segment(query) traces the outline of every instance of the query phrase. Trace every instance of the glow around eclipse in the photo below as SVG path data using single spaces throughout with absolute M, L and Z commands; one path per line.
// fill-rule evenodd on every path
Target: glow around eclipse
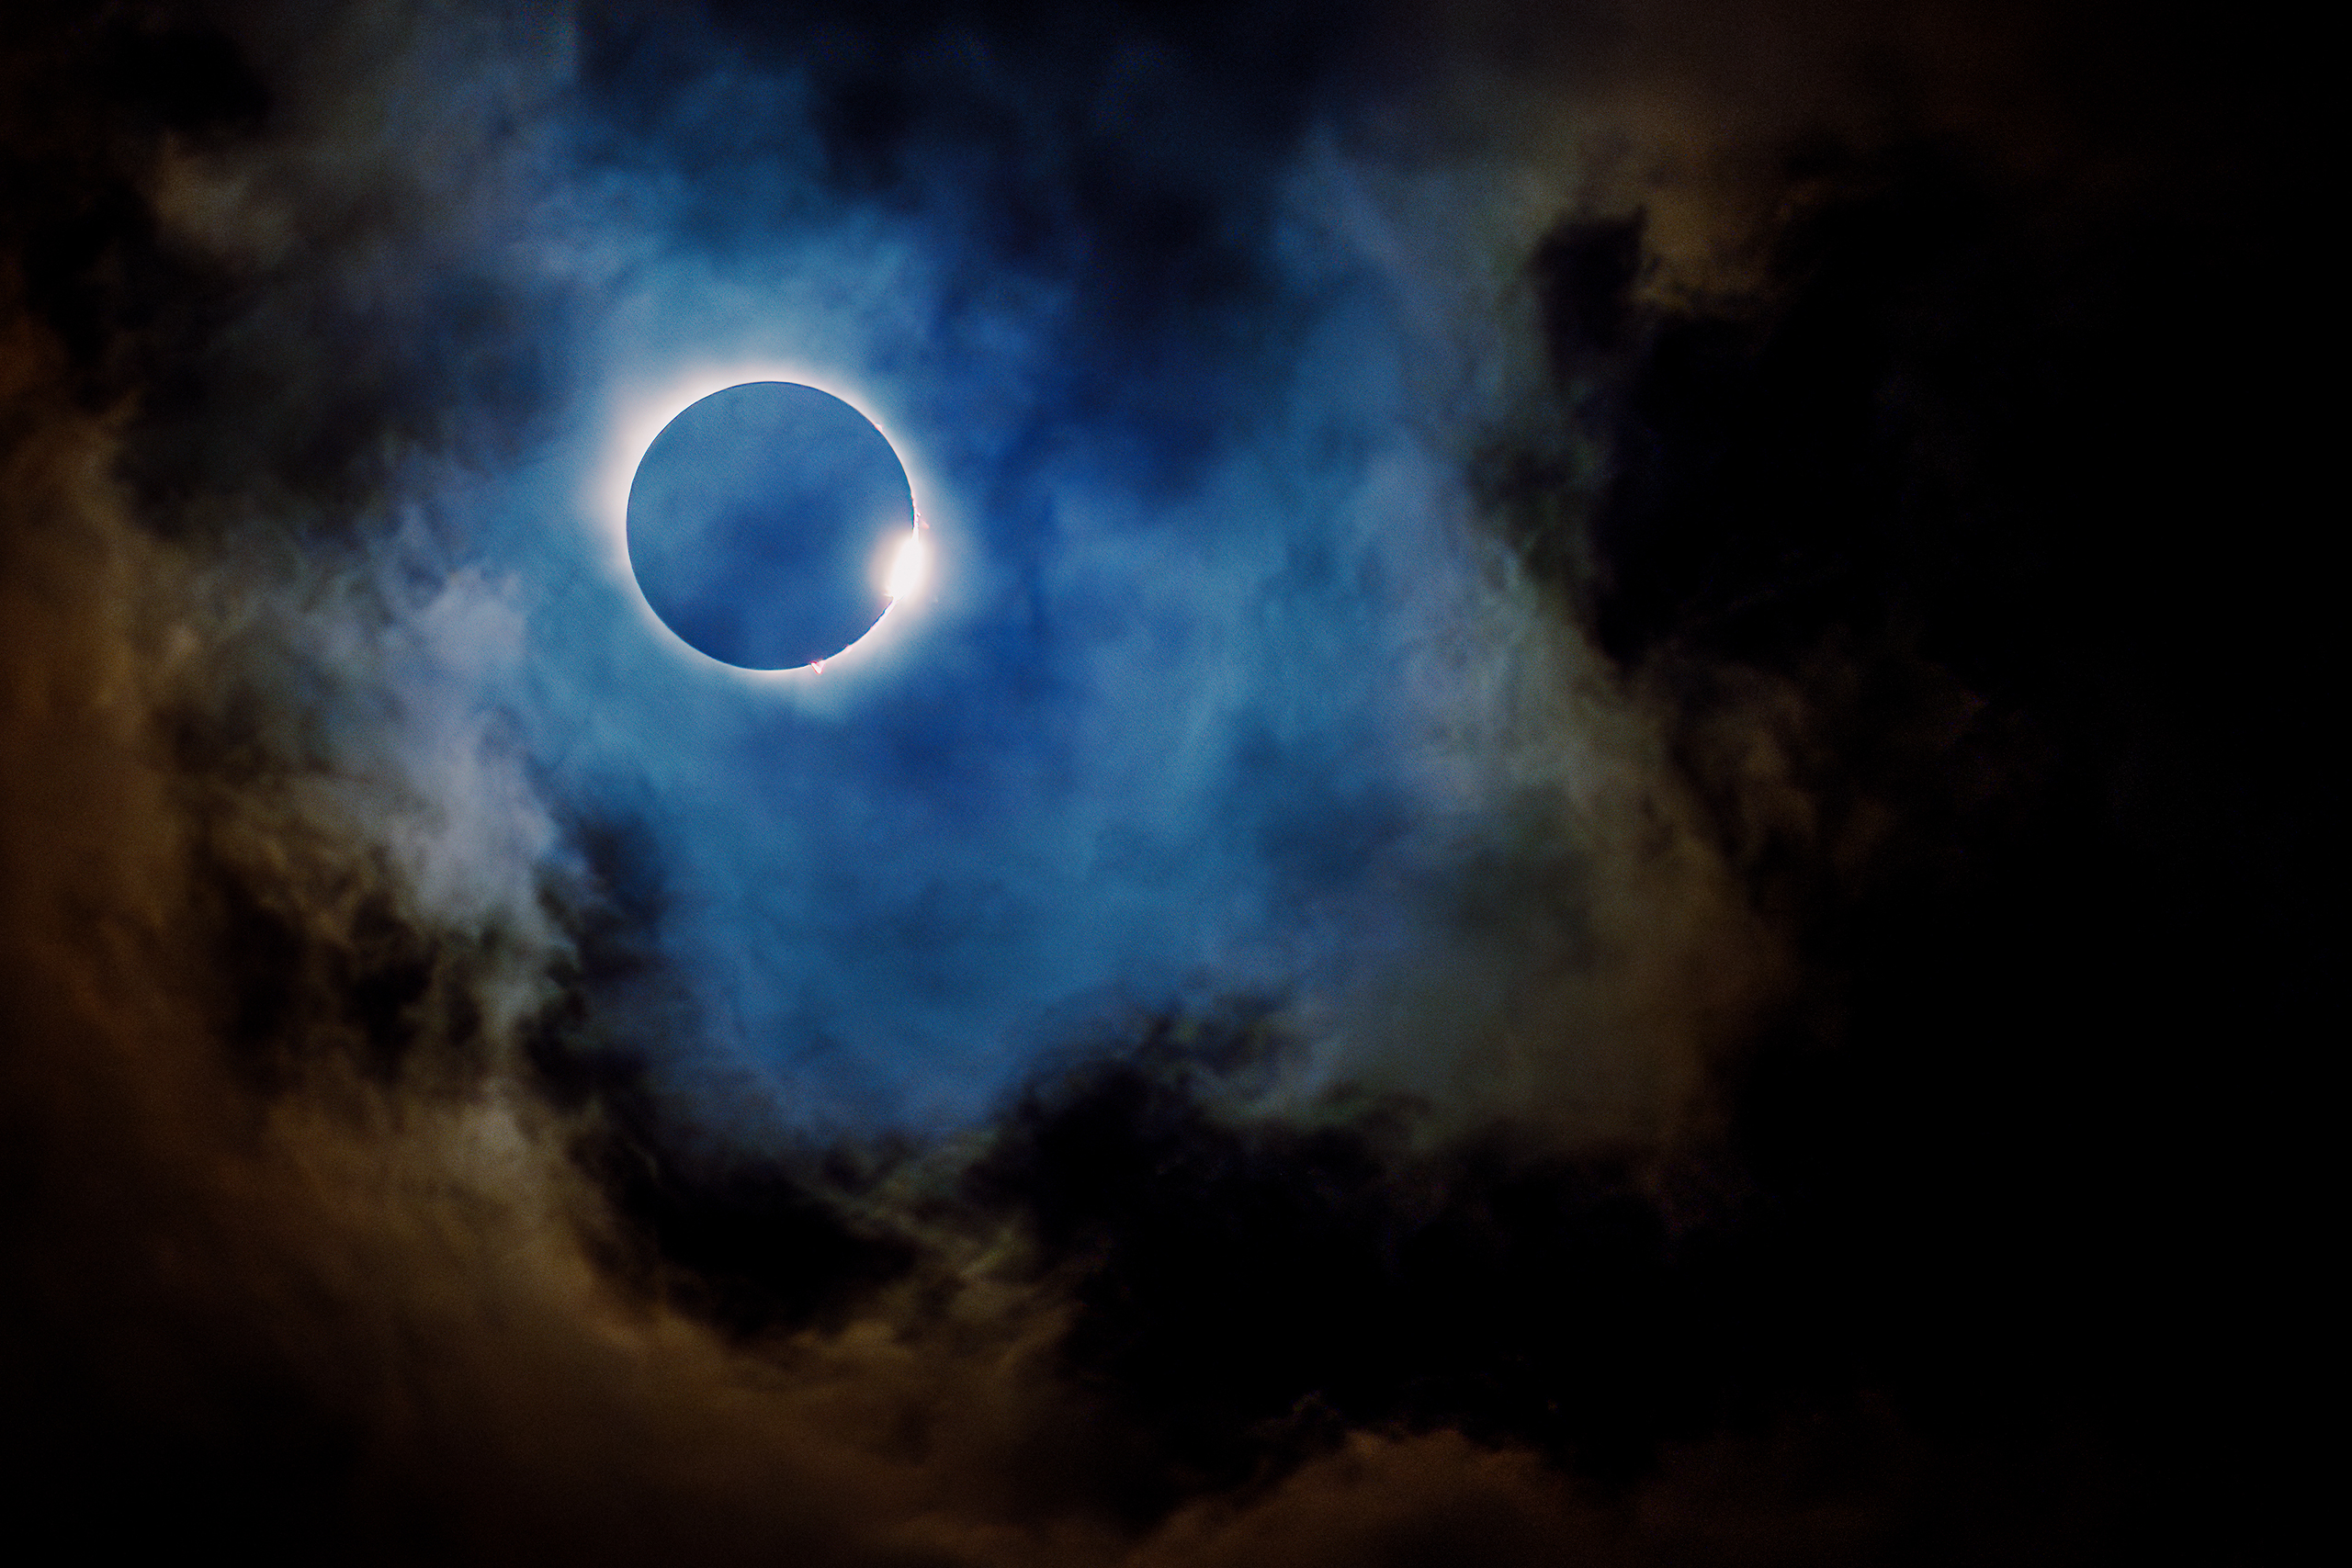
M 696 368 L 625 400 L 618 411 L 593 491 L 606 569 L 625 591 L 650 638 L 696 666 L 762 682 L 796 682 L 823 671 L 854 671 L 903 642 L 910 604 L 932 580 L 933 546 L 924 500 L 928 490 L 920 465 L 856 389 L 800 366 L 776 361 L 754 361 Z M 836 398 L 873 424 L 899 461 L 913 504 L 913 526 L 875 558 L 872 578 L 885 603 L 871 627 L 837 653 L 780 667 L 756 668 L 730 662 L 698 648 L 666 621 L 647 596 L 629 547 L 629 509 L 632 486 L 655 442 L 683 412 L 716 393 L 763 381 L 797 384 Z

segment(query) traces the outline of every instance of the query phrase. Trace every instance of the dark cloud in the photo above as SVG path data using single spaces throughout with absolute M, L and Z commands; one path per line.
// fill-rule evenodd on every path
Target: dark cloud
M 0 49 L 0 1315 L 19 1525 L 105 1549 L 223 1548 L 257 1561 L 1103 1564 L 2262 1561 L 2297 1464 L 2277 1393 L 2299 1375 L 2289 1277 L 2312 1142 L 2293 1111 L 2317 984 L 2319 567 L 2310 553 L 2306 140 L 2271 39 L 2098 7 L 706 6 L 18 6 Z M 938 602 L 820 683 L 729 683 L 655 637 L 611 548 L 613 449 L 675 382 L 743 365 L 831 378 L 899 443 L 939 545 Z

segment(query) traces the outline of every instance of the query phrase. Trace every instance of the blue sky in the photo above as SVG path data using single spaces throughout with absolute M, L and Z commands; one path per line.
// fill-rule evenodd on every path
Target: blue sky
M 1204 313 L 1221 344 L 1178 344 L 1138 364 L 1133 338 L 1043 301 L 953 302 L 955 244 L 926 213 L 899 231 L 788 232 L 784 260 L 766 247 L 654 247 L 579 311 L 562 357 L 581 367 L 579 432 L 504 490 L 481 558 L 531 602 L 530 695 L 516 700 L 550 791 L 582 809 L 630 812 L 660 840 L 668 882 L 662 935 L 714 1051 L 759 1065 L 787 1104 L 850 1117 L 956 1118 L 985 1108 L 1036 1047 L 1152 1006 L 1329 985 L 1415 922 L 1399 879 L 1419 874 L 1438 792 L 1435 708 L 1469 698 L 1430 687 L 1478 581 L 1460 499 L 1427 447 L 1382 278 L 1335 245 L 1269 259 L 1248 291 Z M 926 592 L 823 673 L 748 677 L 682 650 L 636 606 L 611 547 L 610 472 L 642 438 L 648 415 L 706 385 L 769 375 L 830 387 L 875 414 L 910 465 L 935 556 Z

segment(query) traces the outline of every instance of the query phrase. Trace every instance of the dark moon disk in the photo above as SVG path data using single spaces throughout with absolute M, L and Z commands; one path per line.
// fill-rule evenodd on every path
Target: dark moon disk
M 766 381 L 736 385 L 701 399 L 673 418 L 642 456 L 628 498 L 627 536 L 630 563 L 646 599 L 663 623 L 692 647 L 729 665 L 764 670 L 796 667 L 830 658 L 865 636 L 888 606 L 884 576 L 913 525 L 912 497 L 904 468 L 883 434 L 851 404 L 797 382 Z

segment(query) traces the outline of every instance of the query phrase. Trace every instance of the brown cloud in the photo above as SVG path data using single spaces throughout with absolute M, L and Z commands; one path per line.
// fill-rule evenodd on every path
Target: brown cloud
M 2165 617 L 2228 597 L 2120 546 L 2143 515 L 2235 496 L 2158 403 L 2169 354 L 2256 386 L 2189 285 L 2244 261 L 2204 229 L 2231 164 L 2150 130 L 2183 60 L 2152 43 L 2086 67 L 2103 12 L 1771 6 L 1596 10 L 1531 25 L 1519 7 L 1453 7 L 1413 31 L 1440 62 L 1385 108 L 1418 131 L 1301 157 L 1345 221 L 1491 401 L 1433 420 L 1492 591 L 1461 615 L 1466 698 L 1430 749 L 1512 803 L 1459 826 L 1448 874 L 1398 886 L 1460 940 L 1362 1004 L 1375 1046 L 1261 1093 L 1285 1028 L 1159 1021 L 1035 1092 L 965 1145 L 716 1156 L 614 1040 L 643 1019 L 594 1019 L 599 968 L 642 964 L 593 835 L 544 797 L 484 689 L 524 655 L 512 586 L 458 566 L 401 484 L 503 451 L 458 426 L 551 401 L 524 265 L 421 265 L 485 254 L 532 164 L 519 153 L 487 197 L 465 171 L 514 151 L 452 98 L 422 160 L 379 118 L 439 57 L 358 28 L 320 65 L 289 29 L 250 28 L 274 99 L 212 33 L 187 94 L 154 86 L 155 35 L 27 31 L 0 85 L 18 202 L 0 272 L 0 1299 L 14 1467 L 32 1508 L 106 1540 L 230 1540 L 286 1560 L 1210 1565 L 1903 1561 L 1926 1535 L 1990 1559 L 2026 1540 L 2093 1556 L 2163 1464 L 2133 1446 L 2164 1331 L 2134 1193 L 2169 1179 L 2142 1065 L 2237 1011 L 2179 977 L 2209 940 L 2223 973 L 2257 943 L 2197 923 L 2245 886 L 2206 821 L 2268 822 L 2187 733 L 2252 737 L 2169 661 Z M 2183 1453 L 2235 1409 L 2188 1367 L 2159 1434 Z M 2147 351 L 2136 323 L 2186 299 L 2181 337 Z M 477 65 L 513 40 L 451 43 Z

